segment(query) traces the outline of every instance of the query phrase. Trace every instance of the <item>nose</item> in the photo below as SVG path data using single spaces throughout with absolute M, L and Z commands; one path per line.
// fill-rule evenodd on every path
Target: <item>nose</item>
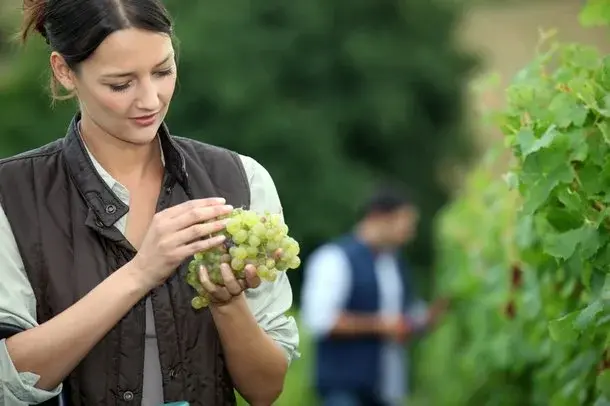
M 148 78 L 139 82 L 136 103 L 136 107 L 139 109 L 149 111 L 154 111 L 158 110 L 160 101 L 158 89 L 154 81 Z

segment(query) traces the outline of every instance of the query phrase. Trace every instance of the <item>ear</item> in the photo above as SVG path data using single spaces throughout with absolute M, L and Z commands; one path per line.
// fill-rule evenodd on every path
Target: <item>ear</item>
M 74 74 L 72 70 L 68 65 L 63 57 L 55 51 L 51 53 L 50 60 L 50 64 L 56 81 L 60 83 L 68 93 L 74 92 L 76 88 Z

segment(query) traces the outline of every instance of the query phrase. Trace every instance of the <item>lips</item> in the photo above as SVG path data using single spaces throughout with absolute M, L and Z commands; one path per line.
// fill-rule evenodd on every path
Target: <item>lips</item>
M 156 122 L 157 114 L 158 113 L 132 118 L 130 119 L 138 125 L 144 127 L 150 126 Z

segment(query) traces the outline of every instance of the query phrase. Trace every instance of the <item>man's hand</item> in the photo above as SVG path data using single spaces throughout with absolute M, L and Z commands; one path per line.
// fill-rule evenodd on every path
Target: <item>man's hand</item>
M 411 326 L 408 322 L 406 318 L 402 316 L 397 316 L 393 317 L 390 317 L 382 320 L 382 329 L 384 337 L 395 342 L 402 343 L 406 341 L 410 336 L 413 330 Z
M 429 328 L 437 324 L 441 316 L 445 314 L 449 307 L 450 299 L 446 298 L 438 299 L 430 306 L 427 317 L 427 321 L 426 323 Z

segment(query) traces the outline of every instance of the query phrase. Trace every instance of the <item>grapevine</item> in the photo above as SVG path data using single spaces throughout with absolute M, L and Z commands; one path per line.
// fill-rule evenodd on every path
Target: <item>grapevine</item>
M 206 268 L 211 281 L 219 285 L 223 285 L 223 279 L 220 268 L 222 263 L 228 263 L 237 279 L 245 279 L 245 266 L 254 265 L 257 270 L 257 274 L 262 280 L 273 281 L 277 278 L 278 272 L 283 272 L 300 267 L 301 261 L 299 257 L 300 248 L 298 242 L 288 235 L 288 226 L 284 223 L 280 214 L 271 214 L 267 212 L 261 216 L 253 211 L 237 208 L 227 215 L 220 218 L 228 220 L 225 229 L 215 235 L 223 234 L 226 238 L 223 244 L 212 249 L 197 253 L 189 264 L 186 280 L 196 293 L 190 305 L 195 309 L 200 309 L 209 305 L 209 298 L 199 280 L 199 271 L 202 266 Z
M 432 403 L 453 406 L 472 404 L 512 406 L 607 406 L 610 402 L 610 57 L 587 45 L 549 42 L 553 37 L 544 33 L 537 58 L 517 75 L 506 91 L 506 108 L 495 116 L 513 160 L 504 179 L 494 175 L 487 160 L 472 173 L 466 186 L 439 219 L 439 260 L 438 294 L 455 296 L 456 303 L 444 324 L 424 348 L 425 365 L 440 365 L 438 369 L 431 368 L 423 380 L 432 388 L 442 383 L 447 393 L 436 393 Z M 591 0 L 580 18 L 592 25 L 610 21 L 610 0 Z M 445 358 L 451 358 L 452 368 L 446 373 Z

